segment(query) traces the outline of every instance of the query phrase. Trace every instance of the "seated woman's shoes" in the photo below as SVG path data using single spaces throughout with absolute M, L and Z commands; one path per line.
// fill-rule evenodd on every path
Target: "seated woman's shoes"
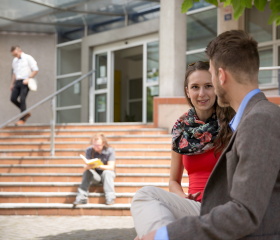
M 113 205 L 115 203 L 114 200 L 115 199 L 111 200 L 106 200 L 106 205 Z
M 80 200 L 76 200 L 72 203 L 75 205 L 87 204 L 87 199 L 78 199 Z

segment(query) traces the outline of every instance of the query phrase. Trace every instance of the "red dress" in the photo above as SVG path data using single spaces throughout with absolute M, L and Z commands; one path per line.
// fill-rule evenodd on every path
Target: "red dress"
M 197 199 L 197 201 L 201 201 L 203 196 L 205 186 L 208 179 L 220 155 L 221 154 L 216 154 L 216 157 L 214 154 L 214 149 L 213 149 L 204 153 L 195 155 L 183 155 L 182 159 L 183 163 L 184 166 L 188 173 L 189 179 L 189 193 L 192 194 L 199 192 L 201 192 L 201 194 Z

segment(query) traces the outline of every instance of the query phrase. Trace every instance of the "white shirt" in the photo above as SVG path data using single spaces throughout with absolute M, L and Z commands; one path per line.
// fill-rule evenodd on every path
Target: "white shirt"
M 37 63 L 33 57 L 29 55 L 22 52 L 20 58 L 15 57 L 13 60 L 12 65 L 14 75 L 15 73 L 15 78 L 16 80 L 29 78 L 31 72 L 33 71 L 37 71 L 39 70 L 37 64 Z

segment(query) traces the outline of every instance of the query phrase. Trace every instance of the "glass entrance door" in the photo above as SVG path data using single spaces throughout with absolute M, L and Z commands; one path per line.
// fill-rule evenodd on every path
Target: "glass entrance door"
M 108 73 L 108 53 L 106 52 L 104 53 L 96 54 L 95 57 L 95 71 L 93 85 L 93 99 L 92 99 L 94 104 L 92 104 L 94 109 L 93 110 L 93 122 L 107 122 L 108 120 L 108 88 L 109 84 Z
M 90 92 L 90 122 L 94 123 L 105 122 L 153 122 L 153 98 L 158 95 L 159 86 L 158 67 L 158 41 L 157 40 L 147 40 L 129 47 L 109 47 L 104 50 L 105 46 L 93 53 L 93 67 L 95 71 Z

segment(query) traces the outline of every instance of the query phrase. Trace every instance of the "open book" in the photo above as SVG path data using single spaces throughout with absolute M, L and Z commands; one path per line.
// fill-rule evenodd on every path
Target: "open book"
M 104 165 L 104 163 L 99 159 L 98 158 L 90 159 L 85 158 L 85 156 L 81 154 L 80 155 L 80 156 L 84 161 L 86 164 L 92 165 L 92 168 L 96 168 L 100 166 L 100 165 Z

